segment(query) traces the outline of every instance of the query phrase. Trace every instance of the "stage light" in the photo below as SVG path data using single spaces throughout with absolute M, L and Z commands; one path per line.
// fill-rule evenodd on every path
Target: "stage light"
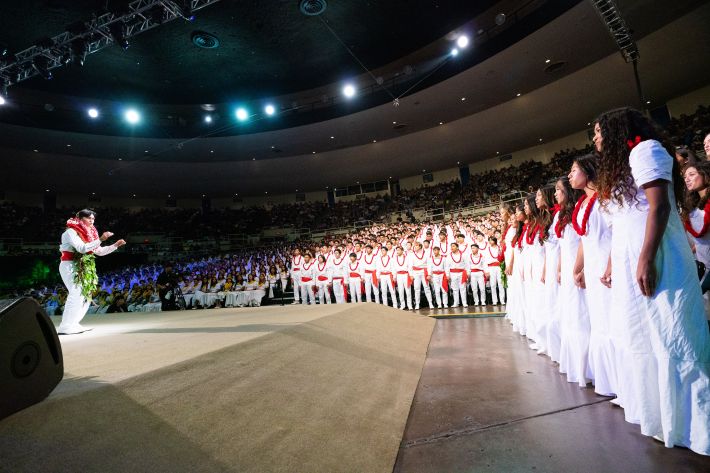
M 456 42 L 458 47 L 461 49 L 463 49 L 467 47 L 469 43 L 469 39 L 467 36 L 463 35 L 459 36 Z
M 120 21 L 116 21 L 118 22 L 111 23 L 108 27 L 111 36 L 114 42 L 120 46 L 124 50 L 128 49 L 129 43 L 125 35 L 125 25 Z
M 141 119 L 141 117 L 137 110 L 133 109 L 129 109 L 125 111 L 124 116 L 125 120 L 130 124 L 137 124 Z
M 236 110 L 236 116 L 239 121 L 243 121 L 247 120 L 249 116 L 248 112 L 245 108 L 241 107 Z
M 354 86 L 350 84 L 347 84 L 343 87 L 342 92 L 345 97 L 350 98 L 354 97 L 356 91 Z
M 179 7 L 180 15 L 187 21 L 191 22 L 195 20 L 195 16 L 193 12 L 191 0 L 184 0 L 177 6 Z
M 274 106 L 270 104 L 267 104 L 264 108 L 265 113 L 269 116 L 273 116 L 275 114 L 275 110 L 276 111 Z
M 81 66 L 83 66 L 88 52 L 88 46 L 85 40 L 81 38 L 74 40 L 71 44 L 71 51 L 75 61 Z
M 87 111 L 88 116 L 93 119 L 97 118 L 99 115 L 99 113 L 97 109 L 95 108 L 89 108 Z
M 204 116 L 204 122 L 210 124 L 208 123 L 212 123 L 213 120 L 211 115 L 208 114 Z
M 457 57 L 459 53 L 458 49 L 457 48 L 453 48 L 450 53 L 451 56 L 453 57 Z
M 1 95 L 0 96 L 0 106 L 4 105 L 6 102 L 5 98 Z
M 38 56 L 33 60 L 31 64 L 33 69 L 38 73 L 46 80 L 51 80 L 53 77 L 52 72 L 48 69 L 49 65 L 49 62 L 47 58 L 43 56 Z

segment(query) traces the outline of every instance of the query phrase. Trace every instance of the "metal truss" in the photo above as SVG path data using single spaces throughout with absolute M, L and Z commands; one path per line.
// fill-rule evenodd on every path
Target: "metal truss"
M 591 2 L 604 22 L 613 38 L 620 50 L 626 62 L 636 62 L 640 57 L 638 48 L 627 25 L 613 0 L 592 0 Z
M 117 42 L 124 43 L 123 47 L 127 47 L 127 39 L 178 18 L 191 21 L 193 12 L 218 2 L 220 0 L 135 0 L 119 11 L 111 12 L 105 10 L 94 15 L 90 20 L 69 25 L 65 31 L 51 38 L 45 38 L 34 45 L 9 57 L 0 57 L 0 93 L 6 92 L 7 87 L 18 83 L 40 74 L 47 78 L 51 77 L 51 70 L 74 62 L 83 64 L 87 55 L 94 53 Z

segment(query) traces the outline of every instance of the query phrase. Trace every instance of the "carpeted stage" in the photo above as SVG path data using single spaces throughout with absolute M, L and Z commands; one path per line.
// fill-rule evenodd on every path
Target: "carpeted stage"
M 435 321 L 427 317 L 370 304 L 272 307 L 90 317 L 85 325 L 95 327 L 90 333 L 62 337 L 66 373 L 63 381 L 48 399 L 0 422 L 0 470 L 10 472 L 330 472 L 341 471 L 386 472 L 392 471 Z
M 514 333 L 497 308 L 462 308 L 445 311 L 402 311 L 372 304 L 295 306 L 96 316 L 85 319 L 92 333 L 61 337 L 67 374 L 47 400 L 0 421 L 0 473 L 225 472 L 552 472 L 696 473 L 710 471 L 710 459 L 681 448 L 669 449 L 639 434 L 638 427 L 624 422 L 623 411 L 589 390 L 567 383 L 550 360 L 528 349 L 528 341 Z

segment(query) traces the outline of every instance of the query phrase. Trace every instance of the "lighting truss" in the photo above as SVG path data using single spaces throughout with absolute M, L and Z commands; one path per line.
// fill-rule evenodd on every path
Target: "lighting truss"
M 592 3 L 607 27 L 612 37 L 619 48 L 622 55 L 627 63 L 636 62 L 640 57 L 638 48 L 627 25 L 613 0 L 592 0 Z
M 26 49 L 4 58 L 0 57 L 0 85 L 5 87 L 19 83 L 38 74 L 37 68 L 32 66 L 33 62 L 39 61 L 45 64 L 48 71 L 77 60 L 83 63 L 85 57 L 113 44 L 118 40 L 112 32 L 120 29 L 125 40 L 177 18 L 190 19 L 186 15 L 218 2 L 218 0 L 134 0 L 118 12 L 104 11 L 93 16 L 90 20 L 73 24 L 67 27 L 67 31 L 53 37 L 45 39 Z

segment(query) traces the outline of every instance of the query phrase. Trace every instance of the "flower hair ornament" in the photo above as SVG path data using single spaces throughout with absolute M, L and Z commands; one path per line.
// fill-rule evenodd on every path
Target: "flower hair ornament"
M 636 135 L 634 139 L 634 140 L 629 139 L 628 141 L 627 139 L 627 145 L 629 148 L 629 150 L 631 150 L 638 145 L 641 141 L 641 137 L 638 135 Z

